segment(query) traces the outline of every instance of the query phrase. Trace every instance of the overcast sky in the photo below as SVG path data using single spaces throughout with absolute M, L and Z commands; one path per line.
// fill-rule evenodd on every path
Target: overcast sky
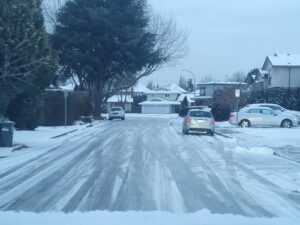
M 184 75 L 188 78 L 192 77 L 187 73 L 180 70 L 187 69 L 193 71 L 196 75 L 198 83 L 205 76 L 210 75 L 214 78 L 220 80 L 224 79 L 225 75 L 229 75 L 237 71 L 243 71 L 247 73 L 250 69 L 257 67 L 261 67 L 266 56 L 275 53 L 300 53 L 300 0 L 149 0 L 155 11 L 165 16 L 170 16 L 175 19 L 180 27 L 187 28 L 190 32 L 188 43 L 189 49 L 189 54 L 175 67 L 169 67 L 157 72 L 150 77 L 142 81 L 145 85 L 148 80 L 152 80 L 156 83 L 166 84 L 173 83 L 178 83 L 180 75 Z

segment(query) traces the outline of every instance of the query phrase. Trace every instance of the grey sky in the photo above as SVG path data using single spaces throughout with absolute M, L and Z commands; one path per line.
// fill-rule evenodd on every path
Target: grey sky
M 190 50 L 188 56 L 182 60 L 180 64 L 175 67 L 169 67 L 157 72 L 150 77 L 141 82 L 145 84 L 148 80 L 152 80 L 156 83 L 177 83 L 180 75 L 184 75 L 188 78 L 192 76 L 180 70 L 184 69 L 188 69 L 194 72 L 197 76 L 198 83 L 203 76 L 210 75 L 214 78 L 220 80 L 224 79 L 224 76 L 239 71 L 247 72 L 254 67 L 261 67 L 266 55 L 277 53 L 300 53 L 300 17 L 299 13 L 300 5 L 300 0 L 149 0 L 155 11 L 165 16 L 170 16 L 175 19 L 180 27 L 190 29 L 190 34 L 188 45 Z

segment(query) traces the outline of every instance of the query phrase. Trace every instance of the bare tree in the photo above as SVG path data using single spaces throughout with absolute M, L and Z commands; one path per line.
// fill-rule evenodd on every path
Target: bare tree
M 111 80 L 104 88 L 104 100 L 105 102 L 112 96 L 119 92 L 120 90 L 127 89 L 135 85 L 141 78 L 149 76 L 158 70 L 165 66 L 173 65 L 181 59 L 185 57 L 188 51 L 187 45 L 186 44 L 188 37 L 189 32 L 184 29 L 179 29 L 175 21 L 171 18 L 166 19 L 158 15 L 151 17 L 153 18 L 149 27 L 150 31 L 156 35 L 156 45 L 153 50 L 153 52 L 157 52 L 161 55 L 158 57 L 162 60 L 158 63 L 149 64 L 136 74 L 128 74 L 125 76 L 118 74 L 112 75 L 116 78 Z
M 202 76 L 201 81 L 203 83 L 210 82 L 214 81 L 214 80 L 211 75 L 207 75 L 203 77 Z
M 185 77 L 184 76 L 180 76 L 179 83 L 178 82 L 179 87 L 183 88 L 184 90 L 188 90 L 187 83 L 187 81 Z
M 58 12 L 68 0 L 43 0 L 42 6 L 43 12 L 45 18 L 46 26 L 48 30 L 52 30 L 52 27 L 57 24 L 57 20 L 56 16 Z
M 246 77 L 246 74 L 242 71 L 238 71 L 234 73 L 229 77 L 227 74 L 226 79 L 227 81 L 236 82 L 244 82 Z

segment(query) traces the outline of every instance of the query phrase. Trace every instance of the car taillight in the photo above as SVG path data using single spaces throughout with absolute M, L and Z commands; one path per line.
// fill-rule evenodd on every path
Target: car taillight
M 215 120 L 211 120 L 210 124 L 214 126 L 215 126 Z
M 190 118 L 188 117 L 187 116 L 186 123 L 187 124 L 189 125 L 191 122 Z

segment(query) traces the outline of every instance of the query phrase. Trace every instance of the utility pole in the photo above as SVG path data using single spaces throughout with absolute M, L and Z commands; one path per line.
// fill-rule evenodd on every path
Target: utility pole
M 69 94 L 67 90 L 65 90 L 64 93 L 64 106 L 65 110 L 64 111 L 65 113 L 64 118 L 65 116 L 64 120 L 65 124 L 65 129 L 67 126 L 67 102 L 68 94 Z
M 289 94 L 290 96 L 291 83 L 291 67 L 289 67 Z

